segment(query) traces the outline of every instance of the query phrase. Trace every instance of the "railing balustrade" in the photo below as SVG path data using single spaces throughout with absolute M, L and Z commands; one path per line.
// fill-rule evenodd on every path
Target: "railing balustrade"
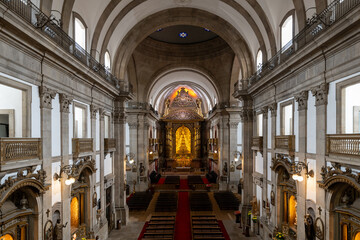
M 263 137 L 261 136 L 255 136 L 257 137 L 253 137 L 252 142 L 252 146 L 253 148 L 257 148 L 258 150 L 262 150 L 263 146 Z
M 116 151 L 116 139 L 112 138 L 105 138 L 104 141 L 104 152 L 109 153 L 107 152 L 112 152 Z
M 72 141 L 72 145 L 73 157 L 74 159 L 80 157 L 84 156 L 91 155 L 93 151 L 93 139 L 91 138 L 73 138 Z
M 360 157 L 360 134 L 332 134 L 326 136 L 326 151 L 327 155 L 332 154 L 342 155 L 355 156 Z
M 42 160 L 42 140 L 39 138 L 0 138 L 0 159 L 1 165 L 11 161 L 24 160 L 31 160 L 35 159 Z
M 293 135 L 283 135 L 281 136 L 276 136 L 275 139 L 275 148 L 278 149 L 285 150 L 290 152 L 294 152 L 295 150 L 295 136 Z

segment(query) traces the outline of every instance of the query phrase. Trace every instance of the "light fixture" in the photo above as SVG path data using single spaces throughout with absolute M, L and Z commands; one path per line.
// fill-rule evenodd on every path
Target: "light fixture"
M 127 155 L 126 153 L 125 159 L 129 164 L 133 164 L 135 160 L 134 161 L 135 154 L 133 153 L 128 153 Z
M 217 153 L 217 150 L 214 150 L 214 153 Z
M 292 178 L 296 181 L 302 182 L 304 179 L 304 178 L 301 174 L 302 170 L 305 169 L 305 173 L 307 177 L 307 178 L 312 177 L 314 177 L 314 171 L 312 170 L 309 171 L 308 166 L 309 165 L 303 162 L 299 162 L 297 163 L 293 163 L 292 168 L 291 175 L 292 173 Z
M 234 157 L 234 161 L 237 162 L 242 158 L 242 153 L 239 151 L 234 151 L 233 153 Z
M 59 174 L 57 173 L 54 174 L 54 180 L 60 180 L 62 177 L 62 173 L 65 173 L 67 175 L 67 179 L 65 180 L 65 184 L 68 185 L 70 185 L 74 183 L 75 181 L 75 179 L 72 174 L 73 172 L 73 166 L 71 165 L 65 165 L 60 168 L 60 170 Z
M 153 154 L 152 150 L 151 152 L 150 150 L 149 154 Z

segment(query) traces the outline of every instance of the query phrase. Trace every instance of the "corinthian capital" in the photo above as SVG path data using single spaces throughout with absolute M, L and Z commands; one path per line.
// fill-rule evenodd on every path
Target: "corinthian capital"
M 271 112 L 271 117 L 276 117 L 277 115 L 277 103 L 273 103 L 269 105 L 268 108 Z
M 44 86 L 40 86 L 39 88 L 40 102 L 40 106 L 41 108 L 45 108 L 52 109 L 52 99 L 54 99 L 56 95 L 56 91 L 50 89 Z
M 327 103 L 328 87 L 329 87 L 328 83 L 323 83 L 311 89 L 311 91 L 313 95 L 316 99 L 315 106 L 326 105 Z
M 63 93 L 60 93 L 59 96 L 60 108 L 60 112 L 69 113 L 69 107 L 73 100 L 72 97 L 69 96 Z
M 99 108 L 95 105 L 90 105 L 90 115 L 91 119 L 96 119 L 96 114 Z
M 295 99 L 298 104 L 298 111 L 305 110 L 307 109 L 308 95 L 308 91 L 306 90 L 307 91 L 303 91 L 299 93 L 299 94 L 295 96 Z

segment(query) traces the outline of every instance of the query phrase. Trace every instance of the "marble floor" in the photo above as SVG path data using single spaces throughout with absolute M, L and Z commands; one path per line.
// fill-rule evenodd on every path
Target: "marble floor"
M 158 197 L 159 192 L 156 192 L 146 211 L 138 211 L 130 212 L 128 224 L 124 226 L 119 230 L 113 230 L 109 235 L 109 240 L 117 240 L 121 239 L 132 240 L 137 240 L 146 221 L 150 220 L 152 213 L 154 213 L 156 201 Z M 229 235 L 231 240 L 239 240 L 244 239 L 251 240 L 260 239 L 259 236 L 245 237 L 242 233 L 242 229 L 239 228 L 239 224 L 235 224 L 235 217 L 232 211 L 228 211 L 220 210 L 213 196 L 213 192 L 209 192 L 209 196 L 213 206 L 213 212 L 191 212 L 192 215 L 201 214 L 212 214 L 216 215 L 217 219 L 222 220 L 225 227 Z M 162 213 L 166 215 L 171 213 Z M 172 213 L 173 215 L 177 213 Z

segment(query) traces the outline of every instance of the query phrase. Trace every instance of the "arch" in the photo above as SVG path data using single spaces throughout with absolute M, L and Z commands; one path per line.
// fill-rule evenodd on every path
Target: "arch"
M 290 41 L 288 41 L 285 43 L 282 42 L 283 34 L 282 29 L 283 31 L 283 26 L 286 21 L 288 21 L 289 17 L 292 17 L 292 31 L 291 41 L 295 35 L 295 9 L 294 9 L 292 10 L 291 10 L 286 14 L 285 15 L 280 23 L 279 27 L 280 29 L 280 49 L 281 49 Z
M 69 34 L 69 28 L 71 16 L 72 11 L 75 0 L 64 0 L 63 6 L 62 9 L 62 14 L 61 18 L 63 23 L 63 30 L 67 33 Z
M 29 187 L 35 190 L 36 190 L 37 193 L 40 194 L 48 190 L 49 186 L 45 186 L 43 183 L 36 179 L 30 178 L 25 178 L 27 179 L 23 179 L 16 182 L 10 187 L 1 192 L 0 199 L 0 207 L 2 206 L 9 196 L 17 190 L 25 187 Z
M 175 8 L 173 9 L 163 10 L 144 19 L 133 27 L 131 31 L 127 33 L 123 40 L 119 45 L 115 54 L 114 61 L 118 64 L 114 66 L 114 72 L 120 79 L 124 79 L 127 65 L 130 58 L 134 50 L 139 43 L 158 28 L 163 28 L 168 26 L 181 24 L 198 26 L 208 28 L 216 33 L 226 41 L 233 50 L 241 62 L 244 76 L 248 77 L 253 73 L 253 65 L 250 51 L 244 39 L 234 27 L 226 21 L 215 15 L 199 9 L 183 8 Z
M 106 51 L 104 55 L 104 64 L 105 68 L 107 68 L 110 72 L 111 70 L 111 62 L 112 64 L 111 57 L 109 51 Z
M 74 175 L 72 176 L 77 180 L 78 180 L 82 173 L 87 170 L 92 174 L 96 172 L 95 163 L 95 161 L 91 159 L 92 160 L 87 159 L 86 160 L 82 160 L 77 166 L 77 169 Z
M 335 175 L 325 179 L 326 180 L 318 185 L 326 190 L 328 190 L 332 188 L 335 185 L 339 183 L 345 183 L 351 186 L 360 192 L 360 185 L 353 176 L 343 175 Z
M 306 15 L 305 8 L 303 0 L 293 0 L 293 4 L 294 4 L 297 17 L 298 23 L 298 31 L 300 31 L 305 27 L 306 19 Z
M 256 56 L 256 69 L 257 71 L 261 71 L 262 66 L 264 61 L 264 58 L 263 53 L 261 49 L 259 49 Z
M 81 23 L 82 27 L 84 27 L 85 32 L 84 41 L 85 41 L 84 46 L 81 46 L 78 42 L 77 44 L 82 47 L 86 51 L 88 43 L 88 38 L 87 36 L 88 28 L 85 21 L 84 20 L 81 16 L 81 15 L 75 12 L 73 12 L 73 38 L 75 41 L 76 43 L 76 28 L 75 30 L 76 19 Z
M 316 10 L 317 14 L 318 14 L 324 10 L 327 6 L 327 0 L 315 0 Z

